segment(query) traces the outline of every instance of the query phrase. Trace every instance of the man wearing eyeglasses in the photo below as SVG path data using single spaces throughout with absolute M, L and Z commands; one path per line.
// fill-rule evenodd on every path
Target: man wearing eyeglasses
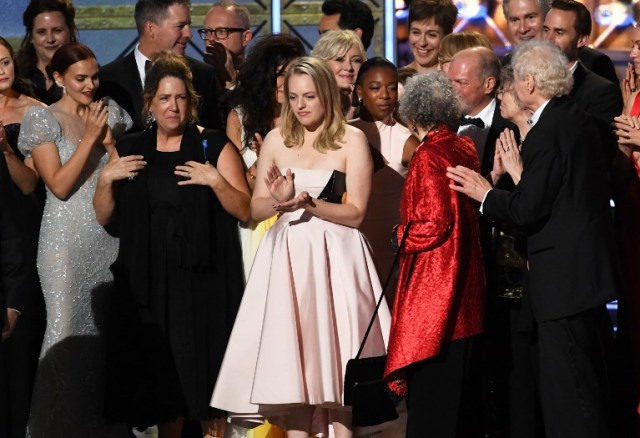
M 198 34 L 206 43 L 206 53 L 203 60 L 214 67 L 219 83 L 220 89 L 230 89 L 235 82 L 239 66 L 243 59 L 245 50 L 253 36 L 250 27 L 249 13 L 247 8 L 233 1 L 223 0 L 216 3 L 210 8 L 205 17 L 202 28 L 198 30 Z
M 193 85 L 201 100 L 198 107 L 199 124 L 208 128 L 220 128 L 222 124 L 216 89 L 216 79 L 214 70 L 211 66 L 185 55 L 185 49 L 192 36 L 190 6 L 190 0 L 138 0 L 135 5 L 134 16 L 139 38 L 139 42 L 132 52 L 104 66 L 100 71 L 100 86 L 98 90 L 98 97 L 110 96 L 114 100 L 130 114 L 134 122 L 131 132 L 143 131 L 147 126 L 141 116 L 143 105 L 142 94 L 148 61 L 157 53 L 168 50 L 185 57 L 193 75 Z

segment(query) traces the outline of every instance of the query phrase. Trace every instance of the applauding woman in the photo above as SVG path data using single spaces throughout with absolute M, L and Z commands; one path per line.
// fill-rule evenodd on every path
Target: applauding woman
M 350 413 L 342 408 L 344 375 L 347 361 L 355 356 L 381 289 L 367 242 L 357 229 L 364 216 L 370 191 L 372 164 L 367 142 L 362 132 L 346 124 L 340 108 L 340 97 L 334 76 L 324 62 L 316 58 L 303 57 L 291 66 L 285 78 L 285 100 L 281 125 L 268 134 L 263 144 L 251 207 L 253 219 L 261 220 L 279 213 L 280 217 L 266 234 L 257 253 L 211 403 L 215 407 L 239 413 L 259 412 L 268 417 L 285 412 L 287 437 L 307 437 L 309 433 L 326 433 L 327 421 L 332 422 L 337 438 L 350 437 Z M 364 349 L 364 356 L 384 354 L 389 315 L 387 307 L 382 306 Z M 321 425 L 311 419 L 324 419 Z
M 98 86 L 98 65 L 94 54 L 89 48 L 78 43 L 70 43 L 57 50 L 51 61 L 52 76 L 63 91 L 63 97 L 51 107 L 33 106 L 25 115 L 19 137 L 19 147 L 22 153 L 32 160 L 47 189 L 47 196 L 40 233 L 37 264 L 47 311 L 47 325 L 33 395 L 28 436 L 97 436 L 108 432 L 103 423 L 103 386 L 104 346 L 100 331 L 107 304 L 103 301 L 110 298 L 112 277 L 109 267 L 117 254 L 117 240 L 109 235 L 96 221 L 91 202 L 100 173 L 108 159 L 108 151 L 113 149 L 116 137 L 132 125 L 130 117 L 113 102 L 92 102 Z
M 195 124 L 198 99 L 191 82 L 192 75 L 183 58 L 170 52 L 162 52 L 155 56 L 145 79 L 144 102 L 150 125 L 147 130 L 123 137 L 101 177 L 93 200 L 98 221 L 104 225 L 113 224 L 120 233 L 120 249 L 115 266 L 116 284 L 122 301 L 114 320 L 115 342 L 110 344 L 110 395 L 107 409 L 110 419 L 140 426 L 159 424 L 160 437 L 180 437 L 183 419 L 200 420 L 204 436 L 223 437 L 223 422 L 215 422 L 223 413 L 209 408 L 209 400 L 242 294 L 243 278 L 237 222 L 249 220 L 249 194 L 239 153 L 222 132 L 204 129 Z

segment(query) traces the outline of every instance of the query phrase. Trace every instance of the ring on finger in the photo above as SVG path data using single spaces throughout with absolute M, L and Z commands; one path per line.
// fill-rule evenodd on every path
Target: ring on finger
M 131 172 L 128 177 L 129 182 L 130 181 L 133 181 L 135 177 L 135 174 L 132 172 Z

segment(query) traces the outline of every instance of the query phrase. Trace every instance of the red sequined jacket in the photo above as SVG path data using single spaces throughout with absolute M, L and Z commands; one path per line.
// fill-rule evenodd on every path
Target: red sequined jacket
M 446 167 L 460 165 L 479 171 L 480 167 L 473 141 L 466 137 L 459 137 L 449 128 L 442 126 L 427 135 L 413 157 L 402 195 L 401 206 L 402 223 L 397 232 L 397 238 L 400 243 L 408 221 L 412 223 L 400 258 L 400 272 L 393 311 L 385 377 L 394 391 L 404 395 L 405 390 L 404 369 L 409 365 L 438 355 L 445 342 L 481 334 L 483 329 L 483 315 L 485 296 L 485 281 L 479 234 L 479 203 L 449 188 L 450 181 L 446 176 Z

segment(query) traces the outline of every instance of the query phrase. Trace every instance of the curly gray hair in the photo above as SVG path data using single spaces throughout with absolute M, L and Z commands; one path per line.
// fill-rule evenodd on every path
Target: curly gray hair
M 525 76 L 530 75 L 535 79 L 535 83 L 540 95 L 548 99 L 555 97 L 569 94 L 573 86 L 573 77 L 569 68 L 567 59 L 560 49 L 548 41 L 533 40 L 521 44 L 516 50 L 512 59 L 515 80 L 522 80 Z
M 409 124 L 425 129 L 443 124 L 453 129 L 457 129 L 462 112 L 460 102 L 457 94 L 453 89 L 449 79 L 443 72 L 433 71 L 410 77 L 405 86 L 405 92 L 400 102 L 399 112 L 401 117 Z

